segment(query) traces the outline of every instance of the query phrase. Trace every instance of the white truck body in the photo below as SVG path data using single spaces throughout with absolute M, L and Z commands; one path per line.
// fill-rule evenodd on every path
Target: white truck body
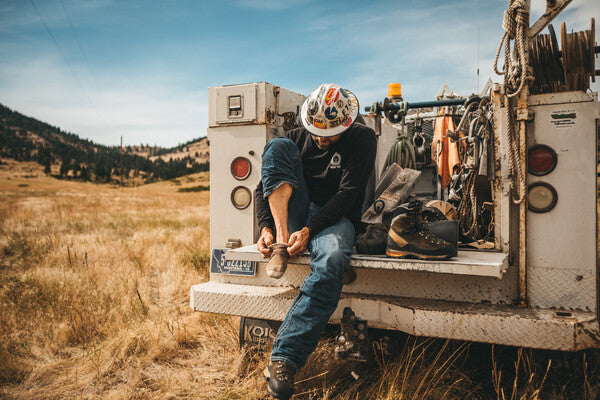
M 517 306 L 519 294 L 518 239 L 519 211 L 510 198 L 505 115 L 496 88 L 493 92 L 496 176 L 493 186 L 495 229 L 495 249 L 491 251 L 460 251 L 456 258 L 446 261 L 402 260 L 354 254 L 351 263 L 357 274 L 356 280 L 343 288 L 341 300 L 329 322 L 339 323 L 343 309 L 348 306 L 371 327 L 396 330 L 418 335 L 548 349 L 571 351 L 600 346 L 600 329 L 598 323 L 598 216 L 597 177 L 600 106 L 595 94 L 574 92 L 530 96 L 528 103 L 534 119 L 528 123 L 527 144 L 543 143 L 553 148 L 559 157 L 555 169 L 546 176 L 527 175 L 527 184 L 542 180 L 549 183 L 557 190 L 558 202 L 551 211 L 544 213 L 527 212 L 527 306 Z M 258 236 L 254 205 L 254 190 L 260 178 L 262 148 L 269 139 L 284 133 L 283 122 L 289 123 L 290 113 L 297 113 L 304 96 L 263 82 L 210 88 L 210 119 L 208 132 L 211 148 L 211 268 L 210 281 L 191 287 L 191 306 L 194 310 L 282 321 L 309 270 L 309 257 L 296 258 L 280 280 L 266 277 L 265 264 L 254 244 Z M 383 160 L 398 131 L 385 123 L 378 132 L 377 177 L 381 174 Z M 231 162 L 242 155 L 252 164 L 250 174 L 243 181 L 232 177 Z M 240 185 L 247 187 L 253 198 L 247 208 L 239 209 L 232 205 L 232 190 Z M 558 124 L 552 117 L 558 113 L 576 116 Z M 375 118 L 365 116 L 368 125 L 376 126 Z M 227 250 L 228 241 L 242 246 Z M 242 113 L 237 103 L 238 96 L 243 102 Z

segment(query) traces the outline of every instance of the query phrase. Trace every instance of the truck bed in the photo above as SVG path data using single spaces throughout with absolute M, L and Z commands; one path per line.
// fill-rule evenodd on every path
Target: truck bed
M 508 266 L 508 254 L 499 252 L 461 250 L 455 258 L 445 261 L 427 261 L 411 259 L 392 259 L 384 256 L 352 255 L 351 264 L 356 270 L 357 279 L 343 288 L 339 304 L 330 321 L 338 324 L 344 307 L 351 307 L 358 317 L 368 321 L 370 327 L 403 331 L 415 335 L 570 351 L 599 346 L 597 336 L 598 324 L 595 313 L 590 311 L 574 311 L 513 306 L 518 293 L 516 269 Z M 253 244 L 222 253 L 227 261 L 249 262 L 255 264 L 251 275 L 211 273 L 210 281 L 192 286 L 190 296 L 191 308 L 199 311 L 282 321 L 310 270 L 308 253 L 291 261 L 282 279 L 271 279 L 266 274 L 266 262 Z
M 460 250 L 457 257 L 447 260 L 440 260 L 430 261 L 414 259 L 396 259 L 380 255 L 368 255 L 353 253 L 350 266 L 358 268 L 415 271 L 452 274 L 463 275 L 495 277 L 501 279 L 508 269 L 508 254 L 499 252 L 468 250 Z M 266 262 L 256 248 L 256 243 L 235 249 L 226 251 L 225 258 L 229 261 L 239 260 L 261 262 Z M 310 257 L 306 252 L 304 255 L 290 261 L 290 263 L 301 265 L 310 265 Z

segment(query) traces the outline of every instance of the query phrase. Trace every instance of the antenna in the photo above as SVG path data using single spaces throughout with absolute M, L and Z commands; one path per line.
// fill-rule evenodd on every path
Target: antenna
M 480 77 L 479 60 L 479 27 L 477 27 L 477 93 L 479 93 L 480 81 L 479 82 Z

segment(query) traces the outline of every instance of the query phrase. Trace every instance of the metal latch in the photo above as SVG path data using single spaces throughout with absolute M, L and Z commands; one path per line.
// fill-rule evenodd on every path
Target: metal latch
M 242 246 L 242 243 L 240 239 L 229 238 L 226 243 L 226 248 L 233 249 L 234 249 L 238 248 Z
M 243 96 L 241 95 L 235 95 L 233 96 L 229 96 L 228 99 L 228 116 L 231 117 L 242 117 L 243 115 Z

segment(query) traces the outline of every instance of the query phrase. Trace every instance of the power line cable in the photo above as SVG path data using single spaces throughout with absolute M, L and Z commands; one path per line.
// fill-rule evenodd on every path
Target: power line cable
M 85 96 L 91 104 L 91 100 L 85 88 L 81 83 L 75 71 L 62 50 L 57 41 L 55 37 L 52 33 L 33 0 L 30 0 L 30 2 L 36 11 L 40 19 L 44 25 L 48 33 L 54 42 L 58 50 L 62 56 L 69 68 L 71 73 L 79 86 L 82 90 Z
M 95 75 L 92 70 L 91 65 L 87 56 L 87 54 L 83 48 L 81 42 L 75 29 L 70 16 L 66 9 L 65 5 L 63 0 L 61 0 L 61 5 L 65 15 L 70 25 L 71 30 L 82 54 L 86 63 L 87 68 L 94 82 L 95 87 L 97 88 L 99 87 L 98 82 Z M 133 86 L 130 79 L 126 75 L 126 79 L 130 86 Z M 104 122 L 104 118 L 100 119 Z
M 63 0 L 61 0 L 61 5 L 65 15 L 69 23 L 71 30 L 76 41 L 83 56 L 88 70 L 93 80 L 96 87 L 98 86 L 96 78 L 92 70 L 91 65 L 87 56 L 86 52 L 85 52 L 76 32 L 73 24 L 69 14 L 66 9 Z
M 71 18 L 65 7 L 63 0 L 61 0 L 61 5 L 64 13 L 69 23 L 71 30 L 80 50 L 81 54 L 83 55 L 86 66 L 89 73 L 92 78 L 94 84 L 94 88 L 97 90 L 99 87 L 95 74 L 94 74 L 86 52 L 84 50 L 80 40 L 72 22 Z M 105 125 L 105 121 L 104 117 L 99 114 L 95 111 L 98 107 L 93 106 L 94 113 L 99 117 L 99 121 L 102 121 L 102 124 Z

